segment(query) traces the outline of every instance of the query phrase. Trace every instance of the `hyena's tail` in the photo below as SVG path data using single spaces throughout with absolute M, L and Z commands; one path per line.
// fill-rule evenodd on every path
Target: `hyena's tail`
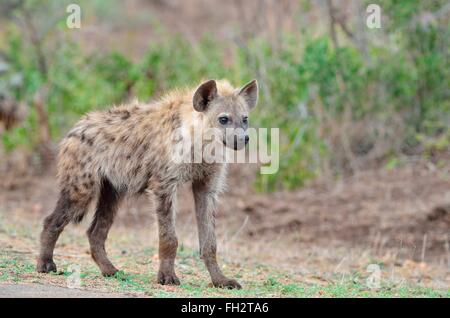
M 86 214 L 91 203 L 97 195 L 100 184 L 100 178 L 98 174 L 93 171 L 97 170 L 93 166 L 89 154 L 91 150 L 87 146 L 83 141 L 83 134 L 71 133 L 61 142 L 58 160 L 58 183 L 61 190 L 61 194 L 67 200 L 67 204 L 73 207 L 67 213 L 67 218 L 74 223 L 80 223 Z
M 72 182 L 64 185 L 60 193 L 57 206 L 60 207 L 56 210 L 58 210 L 62 217 L 68 221 L 77 224 L 81 222 L 87 213 L 90 206 L 96 196 L 95 183 L 90 181 L 84 181 L 76 183 Z M 57 212 L 55 209 L 55 213 Z
M 68 208 L 66 211 L 66 217 L 70 219 L 70 221 L 76 224 L 80 223 L 84 218 L 87 213 L 92 201 L 93 201 L 94 195 L 93 194 L 89 195 L 83 196 L 75 200 L 69 198 L 67 204 Z
M 76 224 L 81 222 L 84 218 L 88 211 L 87 206 L 92 202 L 94 198 L 97 198 L 96 206 L 95 209 L 94 220 L 102 217 L 102 214 L 111 214 L 112 219 L 117 210 L 117 206 L 122 198 L 121 192 L 116 189 L 110 181 L 106 178 L 102 178 L 100 182 L 98 190 L 91 189 L 90 194 L 83 198 L 82 201 L 86 202 L 86 208 L 82 209 L 76 209 L 72 217 L 72 222 Z M 95 195 L 98 191 L 99 195 Z
M 55 210 L 56 214 L 58 210 L 61 216 L 69 222 L 72 222 L 76 224 L 80 223 L 86 215 L 91 204 L 96 195 L 95 194 L 94 187 L 95 183 L 87 182 L 82 182 L 80 183 L 70 183 L 65 185 L 61 190 L 57 205 L 59 208 Z

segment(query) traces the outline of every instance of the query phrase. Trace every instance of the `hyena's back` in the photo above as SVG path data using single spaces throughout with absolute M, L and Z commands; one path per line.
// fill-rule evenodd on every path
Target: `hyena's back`
M 169 154 L 172 137 L 171 133 L 180 126 L 179 109 L 176 105 L 168 104 L 163 107 L 139 106 L 135 105 L 117 107 L 108 111 L 90 113 L 77 123 L 60 144 L 60 149 L 58 163 L 58 179 L 61 191 L 66 193 L 69 199 L 76 202 L 89 201 L 100 192 L 105 183 L 109 183 L 116 191 L 134 194 L 145 191 L 151 178 L 162 177 L 154 175 L 168 170 Z M 74 215 L 75 220 L 81 219 L 82 215 Z

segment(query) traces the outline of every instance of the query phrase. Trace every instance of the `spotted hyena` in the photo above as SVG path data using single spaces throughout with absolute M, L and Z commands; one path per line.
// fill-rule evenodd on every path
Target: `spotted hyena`
M 52 257 L 55 245 L 60 234 L 69 222 L 79 223 L 83 218 L 90 203 L 96 199 L 96 208 L 92 223 L 87 232 L 92 256 L 104 276 L 114 275 L 118 271 L 108 258 L 105 249 L 105 242 L 119 205 L 124 196 L 151 193 L 156 200 L 156 209 L 159 231 L 159 254 L 160 264 L 157 279 L 160 284 L 180 284 L 173 266 L 178 245 L 175 229 L 175 198 L 178 185 L 191 181 L 194 198 L 201 256 L 210 274 L 214 287 L 241 288 L 237 281 L 224 276 L 216 260 L 215 218 L 218 195 L 223 187 L 226 171 L 226 163 L 210 162 L 175 163 L 171 158 L 176 138 L 194 143 L 194 138 L 188 138 L 198 127 L 213 128 L 221 133 L 224 145 L 235 150 L 243 148 L 247 142 L 248 113 L 257 104 L 258 90 L 256 79 L 239 89 L 234 88 L 226 81 L 210 80 L 193 89 L 173 91 L 155 102 L 147 104 L 134 103 L 88 114 L 75 125 L 61 142 L 58 163 L 58 181 L 60 192 L 54 212 L 45 218 L 41 238 L 41 248 L 37 263 L 37 272 L 57 271 Z M 231 137 L 226 132 L 230 130 L 240 131 Z

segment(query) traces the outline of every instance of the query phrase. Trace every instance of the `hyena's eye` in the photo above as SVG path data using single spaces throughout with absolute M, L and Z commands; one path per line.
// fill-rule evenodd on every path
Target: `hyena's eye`
M 242 120 L 244 124 L 247 124 L 248 122 L 248 118 L 246 115 L 245 118 L 244 116 Z
M 220 124 L 225 125 L 229 122 L 229 118 L 225 116 L 221 116 L 220 118 L 219 116 L 219 120 L 218 118 Z

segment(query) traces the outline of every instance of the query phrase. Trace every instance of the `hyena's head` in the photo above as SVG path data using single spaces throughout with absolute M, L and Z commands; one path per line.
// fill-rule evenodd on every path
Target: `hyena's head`
M 240 88 L 235 90 L 231 93 L 221 95 L 215 80 L 209 80 L 200 85 L 194 93 L 193 102 L 194 109 L 205 114 L 206 118 L 206 127 L 216 132 L 225 146 L 235 150 L 239 150 L 245 147 L 249 140 L 249 137 L 247 133 L 249 112 L 256 106 L 258 98 L 258 85 L 256 80 L 252 81 Z

